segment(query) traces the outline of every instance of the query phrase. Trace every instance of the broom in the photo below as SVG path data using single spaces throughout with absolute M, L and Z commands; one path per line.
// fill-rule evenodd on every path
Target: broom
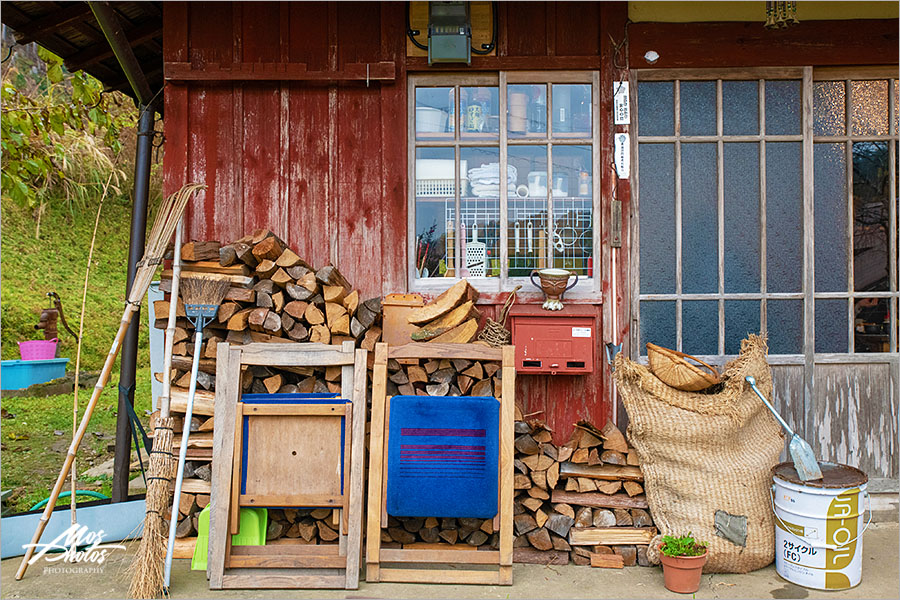
M 174 474 L 175 463 L 171 454 L 174 421 L 170 416 L 171 368 L 181 273 L 182 219 L 175 230 L 173 269 L 168 319 L 165 342 L 162 390 L 158 402 L 159 415 L 156 422 L 153 449 L 150 453 L 149 476 L 147 483 L 146 508 L 143 531 L 138 551 L 131 565 L 132 578 L 128 595 L 133 598 L 154 598 L 164 589 L 161 566 L 165 555 L 165 525 L 161 512 L 168 504 L 169 484 Z
M 218 309 L 230 286 L 230 280 L 217 279 L 207 276 L 187 278 L 183 281 L 183 295 L 186 315 L 195 326 L 195 342 L 188 398 L 180 447 L 173 500 L 164 570 L 164 580 L 165 590 L 169 587 L 173 554 L 180 504 L 180 500 L 193 405 L 196 389 L 204 326 L 216 317 Z
M 15 576 L 16 581 L 22 579 L 54 509 L 63 485 L 69 473 L 78 448 L 86 432 L 93 412 L 104 388 L 109 379 L 117 355 L 127 330 L 145 295 L 157 267 L 162 261 L 166 248 L 176 226 L 183 214 L 189 199 L 198 191 L 207 187 L 200 184 L 189 184 L 164 200 L 156 216 L 142 260 L 137 265 L 137 269 L 117 333 L 106 359 L 97 384 L 87 405 L 75 436 L 68 450 L 66 458 L 34 534 Z

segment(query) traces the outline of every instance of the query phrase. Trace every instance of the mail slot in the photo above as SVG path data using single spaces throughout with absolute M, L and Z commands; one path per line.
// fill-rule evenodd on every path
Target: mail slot
M 511 328 L 516 354 L 516 371 L 522 374 L 580 374 L 593 372 L 597 308 L 589 305 L 567 305 L 560 311 L 545 311 L 538 305 L 516 305 L 510 311 Z

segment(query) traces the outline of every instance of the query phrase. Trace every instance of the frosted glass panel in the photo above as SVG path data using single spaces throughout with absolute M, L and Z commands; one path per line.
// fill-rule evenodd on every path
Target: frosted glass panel
M 765 81 L 765 98 L 766 132 L 769 135 L 801 134 L 801 82 L 796 80 L 787 80 L 783 81 Z
M 759 163 L 759 145 L 754 143 L 725 143 L 724 149 L 724 288 L 726 293 L 760 292 L 760 274 Z
M 845 83 L 841 81 L 821 81 L 814 84 L 814 135 L 843 135 L 845 131 L 846 109 L 845 105 L 846 99 Z
M 682 351 L 694 355 L 718 355 L 718 301 L 684 301 L 682 305 Z
M 802 172 L 801 143 L 770 143 L 766 145 L 767 235 L 767 288 L 769 292 L 802 292 L 803 221 L 802 200 Z
M 848 244 L 847 225 L 846 156 L 844 144 L 816 144 L 814 152 L 815 200 L 815 288 L 817 292 L 835 292 L 848 290 L 847 271 Z
M 646 354 L 646 343 L 650 342 L 668 348 L 676 349 L 676 326 L 675 315 L 676 303 L 672 301 L 642 301 L 640 311 L 641 344 L 640 351 L 641 355 Z
M 759 133 L 759 106 L 758 83 L 754 81 L 723 81 L 722 85 L 723 93 L 723 131 L 725 135 L 754 135 Z
M 640 82 L 638 86 L 638 107 L 639 135 L 674 135 L 674 84 L 670 82 Z
M 681 145 L 682 163 L 682 262 L 683 267 L 682 284 L 684 293 L 714 293 L 718 291 L 718 242 L 716 156 L 716 143 L 692 144 Z
M 716 83 L 712 81 L 703 82 L 680 82 L 681 135 L 716 135 Z
M 767 319 L 769 354 L 799 354 L 803 352 L 803 311 L 802 300 L 768 300 L 767 305 Z
M 735 355 L 739 353 L 741 341 L 751 333 L 758 333 L 760 329 L 760 301 L 745 301 L 741 300 L 735 301 L 725 300 L 725 354 Z
M 674 144 L 642 144 L 639 151 L 640 235 L 640 293 L 675 293 L 675 225 L 674 202 Z
M 851 121 L 853 135 L 884 135 L 888 133 L 889 114 L 888 109 L 888 81 L 857 81 L 851 82 L 851 96 L 852 100 Z
M 826 353 L 844 353 L 849 352 L 847 319 L 848 300 L 842 299 L 816 300 L 815 317 L 815 352 Z

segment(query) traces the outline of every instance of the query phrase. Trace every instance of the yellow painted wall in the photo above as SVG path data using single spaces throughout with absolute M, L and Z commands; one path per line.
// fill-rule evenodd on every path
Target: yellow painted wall
M 765 1 L 687 1 L 636 1 L 628 3 L 629 18 L 633 21 L 674 22 L 730 21 L 765 21 Z M 827 1 L 799 0 L 797 4 L 797 17 L 801 22 L 808 20 L 883 19 L 899 19 L 898 2 L 884 1 Z

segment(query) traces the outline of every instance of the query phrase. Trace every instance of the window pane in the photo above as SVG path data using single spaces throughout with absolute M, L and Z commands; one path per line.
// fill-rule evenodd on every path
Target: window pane
M 769 292 L 802 292 L 803 220 L 802 197 L 802 174 L 801 143 L 766 143 L 767 247 L 767 288 Z
M 853 148 L 854 241 L 854 283 L 856 291 L 889 291 L 889 242 L 888 238 L 890 214 L 889 183 L 889 158 L 887 142 L 855 142 Z
M 767 322 L 769 354 L 801 354 L 803 350 L 803 304 L 801 300 L 767 300 Z
M 682 164 L 682 255 L 683 274 L 682 285 L 684 293 L 714 293 L 718 291 L 718 257 L 717 160 L 716 143 L 681 144 Z
M 682 305 L 682 321 L 683 325 L 682 340 L 682 351 L 694 355 L 718 355 L 718 301 L 684 301 Z
M 851 113 L 852 135 L 884 135 L 888 133 L 888 81 L 853 81 L 851 85 L 851 92 L 852 104 Z
M 547 183 L 547 145 L 538 146 L 512 146 L 508 148 L 508 164 L 515 179 L 515 193 L 508 193 L 509 255 L 509 277 L 526 277 L 535 269 L 548 267 L 547 258 L 547 211 L 549 191 Z
M 553 150 L 552 162 L 554 231 L 551 236 L 552 240 L 555 267 L 571 270 L 581 276 L 592 276 L 592 213 L 593 201 L 590 187 L 591 171 L 591 146 L 572 146 L 554 145 Z
M 848 291 L 847 269 L 848 247 L 847 220 L 846 153 L 844 144 L 816 144 L 814 152 L 815 204 L 815 288 L 817 292 L 827 292 Z
M 674 109 L 673 82 L 639 82 L 638 87 L 639 98 L 638 105 L 639 135 L 674 135 Z
M 760 223 L 759 145 L 755 143 L 725 143 L 724 148 L 724 250 L 724 288 L 726 293 L 760 292 Z
M 760 301 L 725 300 L 725 354 L 735 355 L 740 352 L 741 341 L 749 335 L 760 331 Z
M 646 354 L 646 343 L 650 342 L 667 348 L 676 349 L 676 330 L 675 313 L 676 303 L 672 301 L 643 301 L 640 303 L 641 355 Z
M 700 82 L 680 82 L 680 107 L 681 135 L 716 135 L 716 83 L 712 81 L 704 81 Z
M 856 300 L 854 308 L 855 316 L 855 352 L 889 352 L 889 298 L 863 298 Z
M 415 266 L 417 277 L 423 278 L 430 277 L 455 276 L 453 260 L 455 253 L 451 254 L 446 249 L 454 247 L 454 241 L 455 171 L 454 148 L 418 148 L 416 152 L 415 174 L 416 178 L 416 225 Z
M 453 132 L 455 125 L 454 115 L 455 111 L 455 102 L 454 87 L 416 87 L 416 104 L 415 127 L 417 139 L 431 139 L 447 137 L 448 132 Z
M 758 82 L 754 81 L 722 81 L 723 93 L 723 131 L 725 135 L 755 135 L 759 133 L 759 105 Z
M 843 135 L 845 131 L 846 109 L 845 105 L 846 99 L 845 83 L 841 81 L 821 81 L 814 83 L 814 135 Z
M 765 81 L 765 98 L 766 132 L 769 135 L 801 134 L 801 82 L 796 80 L 787 80 L 783 81 Z
M 591 137 L 591 107 L 592 101 L 590 84 L 552 84 L 553 135 Z
M 460 129 L 463 137 L 487 137 L 496 138 L 499 133 L 499 87 L 461 87 L 460 92 Z
M 520 85 L 509 85 L 507 89 L 508 93 L 507 99 L 508 109 L 508 137 L 546 137 L 547 127 L 547 85 Z
M 675 230 L 674 199 L 674 144 L 642 144 L 639 151 L 640 235 L 640 293 L 675 293 Z
M 495 147 L 460 148 L 460 171 L 462 182 L 462 198 L 460 204 L 460 255 L 463 259 L 460 265 L 463 277 L 498 277 L 500 273 L 499 245 L 500 239 L 500 180 L 499 149 Z M 508 186 L 515 180 L 515 175 L 507 178 Z M 452 216 L 448 215 L 448 221 L 452 221 Z
M 827 299 L 825 300 L 816 300 L 815 317 L 815 352 L 828 353 L 845 353 L 849 351 L 848 338 L 847 318 L 848 300 L 844 299 Z

